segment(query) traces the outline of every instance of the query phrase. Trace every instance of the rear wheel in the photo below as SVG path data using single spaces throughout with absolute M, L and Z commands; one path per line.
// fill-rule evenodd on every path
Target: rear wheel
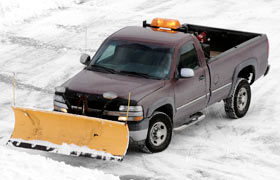
M 152 117 L 151 121 L 150 122 L 148 133 L 146 141 L 146 146 L 150 152 L 158 152 L 162 151 L 167 148 L 170 143 L 172 134 L 172 128 L 171 121 L 169 117 L 169 116 L 164 113 L 160 112 L 155 112 Z
M 237 81 L 233 94 L 233 95 L 228 98 L 224 100 L 224 105 L 226 114 L 231 118 L 239 118 L 244 117 L 248 110 L 250 105 L 251 95 L 250 85 L 247 80 L 243 78 L 239 78 Z

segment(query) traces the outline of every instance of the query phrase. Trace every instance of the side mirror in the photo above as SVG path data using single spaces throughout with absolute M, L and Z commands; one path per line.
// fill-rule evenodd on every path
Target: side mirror
M 180 71 L 180 76 L 184 78 L 187 78 L 194 77 L 194 73 L 193 69 L 187 68 L 182 68 Z
M 90 61 L 90 56 L 87 54 L 82 54 L 80 58 L 80 62 L 85 65 L 88 65 Z

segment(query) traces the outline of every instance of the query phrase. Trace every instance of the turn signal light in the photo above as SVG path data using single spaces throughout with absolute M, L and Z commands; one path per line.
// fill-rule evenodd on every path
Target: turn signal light
M 67 109 L 63 108 L 60 108 L 61 112 L 67 113 Z
M 158 18 L 154 18 L 151 24 L 151 26 L 160 27 L 164 28 L 177 29 L 181 27 L 181 25 L 179 21 L 177 20 L 170 19 Z
M 140 121 L 144 118 L 141 116 L 133 117 L 129 116 L 131 117 L 121 116 L 119 116 L 118 119 L 120 121 Z

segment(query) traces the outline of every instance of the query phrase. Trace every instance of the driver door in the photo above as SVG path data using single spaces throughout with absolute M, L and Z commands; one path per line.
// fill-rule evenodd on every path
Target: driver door
M 206 77 L 207 67 L 202 67 L 198 59 L 197 52 L 195 46 L 193 42 L 189 42 L 184 44 L 179 48 L 177 60 L 177 79 L 175 87 L 175 95 L 176 117 L 176 121 L 175 126 L 180 126 L 188 121 L 190 116 L 206 107 L 207 103 L 206 90 Z M 191 68 L 194 72 L 194 77 L 185 78 L 180 76 L 180 70 L 183 68 Z

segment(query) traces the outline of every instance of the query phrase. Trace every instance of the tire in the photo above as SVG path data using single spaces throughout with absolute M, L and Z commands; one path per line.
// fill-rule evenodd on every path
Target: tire
M 152 117 L 150 121 L 148 133 L 146 141 L 146 146 L 149 151 L 153 153 L 154 152 L 160 152 L 166 149 L 170 143 L 172 135 L 172 129 L 171 120 L 169 116 L 164 113 L 160 112 L 155 112 Z
M 224 103 L 225 111 L 228 117 L 235 119 L 245 116 L 249 108 L 251 99 L 251 91 L 249 82 L 245 79 L 243 78 L 238 78 L 236 85 L 234 89 L 233 95 L 228 98 L 224 100 Z

